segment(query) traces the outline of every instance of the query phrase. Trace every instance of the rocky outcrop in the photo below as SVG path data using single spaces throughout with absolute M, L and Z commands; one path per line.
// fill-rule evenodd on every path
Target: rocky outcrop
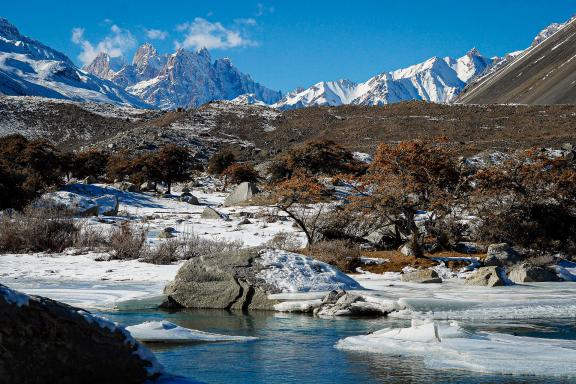
M 523 259 L 519 253 L 506 243 L 501 243 L 499 244 L 492 244 L 488 246 L 486 259 L 485 257 L 484 262 L 485 266 L 499 266 L 510 265 L 518 262 Z
M 85 382 L 104 383 L 141 383 L 158 375 L 161 371 L 161 367 L 151 352 L 137 342 L 121 327 L 109 321 L 73 307 L 42 297 L 25 295 L 0 284 L 0 383 L 52 383 L 73 384 Z
M 423 270 L 419 270 L 402 274 L 401 279 L 403 282 L 420 283 L 442 283 L 442 279 L 439 276 L 437 272 L 431 269 L 425 269 Z
M 214 209 L 210 207 L 206 207 L 203 211 L 200 218 L 205 219 L 216 220 L 225 219 L 225 217 L 220 213 Z
M 189 193 L 183 193 L 180 198 L 180 201 L 190 203 L 188 204 L 195 205 L 200 205 L 198 198 L 193 195 Z
M 236 187 L 230 195 L 226 198 L 224 202 L 224 206 L 235 206 L 245 204 L 252 200 L 253 196 L 260 192 L 255 184 L 248 182 L 243 182 Z
M 469 276 L 466 280 L 466 285 L 471 285 L 491 287 L 500 286 L 510 285 L 510 283 L 507 279 L 504 271 L 501 267 L 495 266 L 489 266 L 480 268 L 473 274 Z
M 331 291 L 327 296 L 325 296 L 320 305 L 313 310 L 314 315 L 321 317 L 348 316 L 383 316 L 393 311 L 393 307 L 384 306 L 380 303 L 368 300 L 367 298 L 357 294 L 347 292 L 343 290 Z
M 125 192 L 139 192 L 139 187 L 134 184 L 133 184 L 129 182 L 124 181 L 120 182 L 117 182 L 113 185 L 115 188 Z
M 359 283 L 336 268 L 327 264 L 303 255 L 275 249 L 243 249 L 231 251 L 225 251 L 193 258 L 185 262 L 177 273 L 175 280 L 164 289 L 168 299 L 167 306 L 177 306 L 191 308 L 237 309 L 246 310 L 250 309 L 273 310 L 278 301 L 270 298 L 270 294 L 302 292 L 324 292 L 337 289 L 356 290 L 363 289 Z
M 119 208 L 119 200 L 117 196 L 113 195 L 105 195 L 94 199 L 94 201 L 98 206 L 98 210 L 100 215 L 107 216 L 117 216 Z
M 528 264 L 522 264 L 513 267 L 510 271 L 508 276 L 510 280 L 515 283 L 536 282 L 542 282 L 561 281 L 558 277 L 555 272 L 547 268 L 535 266 Z
M 62 209 L 66 210 L 72 214 L 78 216 L 86 217 L 93 216 L 98 216 L 99 212 L 99 208 L 96 202 L 93 200 L 72 192 L 64 191 L 48 192 L 41 196 L 37 201 L 33 203 L 34 207 L 41 208 L 49 208 Z
M 206 308 L 240 310 L 256 309 L 263 310 L 272 310 L 277 301 L 268 299 L 268 294 L 280 292 L 280 289 L 268 284 L 256 275 L 262 268 L 254 262 L 258 254 L 258 250 L 247 249 L 238 251 L 227 252 L 197 257 L 186 261 L 179 270 L 174 280 L 164 290 L 169 299 L 168 305 L 190 308 Z

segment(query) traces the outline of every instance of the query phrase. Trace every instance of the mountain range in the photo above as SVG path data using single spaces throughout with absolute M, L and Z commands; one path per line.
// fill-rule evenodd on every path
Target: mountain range
M 503 57 L 487 58 L 474 48 L 460 58 L 434 57 L 404 69 L 379 74 L 361 83 L 345 80 L 320 82 L 306 89 L 300 88 L 283 95 L 256 82 L 247 74 L 242 73 L 226 58 L 213 60 L 206 48 L 195 51 L 180 49 L 171 54 L 159 54 L 151 44 L 147 43 L 139 47 L 129 64 L 122 58 L 113 58 L 102 52 L 88 65 L 81 69 L 76 67 L 66 55 L 23 35 L 5 19 L 0 18 L 0 94 L 38 96 L 79 101 L 101 102 L 147 108 L 171 109 L 196 107 L 215 100 L 232 100 L 234 104 L 267 105 L 282 110 L 294 109 L 313 106 L 364 105 L 384 105 L 410 100 L 420 100 L 438 103 L 470 100 L 470 89 L 514 66 L 517 61 L 566 29 L 566 24 L 552 24 L 537 35 L 528 50 L 514 52 Z M 490 103 L 490 97 L 478 99 Z M 459 96 L 466 88 L 465 95 Z
M 37 41 L 20 34 L 17 28 L 5 19 L 0 18 L 0 94 L 16 96 L 40 96 L 59 99 L 64 99 L 129 105 L 144 108 L 149 107 L 145 102 L 111 82 L 77 68 L 67 56 Z
M 207 49 L 201 49 L 195 52 L 184 49 L 178 49 L 175 53 L 167 55 L 159 55 L 155 48 L 150 44 L 146 43 L 138 48 L 130 64 L 126 64 L 115 70 L 111 58 L 105 53 L 100 53 L 93 62 L 84 68 L 88 72 L 108 80 L 112 82 L 151 105 L 164 109 L 173 109 L 179 107 L 196 107 L 211 101 L 224 99 L 229 100 L 244 94 L 253 94 L 255 98 L 267 104 L 271 104 L 278 101 L 281 97 L 281 92 L 271 90 L 252 80 L 250 76 L 239 71 L 228 58 L 218 59 L 213 62 Z
M 434 57 L 422 63 L 404 69 L 382 73 L 362 83 L 356 83 L 349 80 L 342 80 L 318 83 L 307 89 L 299 89 L 288 94 L 280 101 L 272 106 L 281 109 L 291 109 L 312 106 L 336 106 L 345 104 L 362 105 L 382 105 L 411 100 L 423 100 L 431 102 L 444 103 L 450 102 L 466 85 L 468 81 L 482 73 L 499 59 L 490 59 L 482 56 L 478 50 L 473 49 L 459 59 Z

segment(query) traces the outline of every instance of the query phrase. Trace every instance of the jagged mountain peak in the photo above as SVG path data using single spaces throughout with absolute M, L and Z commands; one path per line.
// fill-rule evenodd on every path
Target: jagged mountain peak
M 471 57 L 469 58 L 476 57 L 483 57 L 479 50 L 475 47 L 471 48 L 466 54 L 466 56 Z
M 552 36 L 568 25 L 570 23 L 575 20 L 576 20 L 576 16 L 563 23 L 553 23 L 545 28 L 541 31 L 539 33 L 534 39 L 530 47 L 534 47 L 540 44 L 545 40 Z
M 215 100 L 231 100 L 243 94 L 254 94 L 257 99 L 269 103 L 274 103 L 280 99 L 282 93 L 268 89 L 253 81 L 250 76 L 241 72 L 234 66 L 229 58 L 218 59 L 213 62 L 209 51 L 205 47 L 194 51 L 180 47 L 173 53 L 166 55 L 159 55 L 155 48 L 147 42 L 138 48 L 130 65 L 125 65 L 122 69 L 108 73 L 107 78 L 127 91 L 153 105 L 166 109 L 172 109 L 178 107 L 194 107 Z M 92 65 L 86 68 L 93 73 L 97 72 L 94 68 L 99 66 Z
M 67 56 L 37 41 L 22 35 L 15 26 L 5 19 L 0 19 L 0 26 L 0 89 L 0 94 L 18 96 L 41 96 L 51 98 L 99 102 L 129 105 L 146 108 L 150 106 L 133 96 L 128 94 L 121 88 L 110 82 L 78 69 Z M 109 67 L 109 57 L 100 56 L 98 63 Z
M 21 36 L 19 30 L 5 18 L 0 17 L 0 36 L 10 40 L 16 40 L 20 38 Z
M 152 44 L 148 43 L 144 43 L 139 47 L 134 55 L 132 62 L 132 64 L 136 65 L 144 60 L 146 60 L 150 58 L 158 56 L 157 50 L 156 49 Z

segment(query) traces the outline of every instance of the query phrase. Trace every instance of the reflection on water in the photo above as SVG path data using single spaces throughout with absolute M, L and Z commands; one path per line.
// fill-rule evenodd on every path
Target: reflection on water
M 230 342 L 189 344 L 172 346 L 155 344 L 149 345 L 170 374 L 209 383 L 311 383 L 318 384 L 331 383 L 553 383 L 569 383 L 569 379 L 488 375 L 461 371 L 443 371 L 427 369 L 419 358 L 380 356 L 382 355 L 337 350 L 333 346 L 340 338 L 367 333 L 387 327 L 409 326 L 409 320 L 399 319 L 319 319 L 304 315 L 255 312 L 248 314 L 214 310 L 192 310 L 169 313 L 161 311 L 129 312 L 109 312 L 102 315 L 125 325 L 132 325 L 147 321 L 164 319 L 184 327 L 217 333 L 258 337 L 258 340 L 242 343 Z M 469 329 L 494 331 L 528 336 L 576 340 L 576 326 L 573 319 L 564 321 L 516 322 L 491 321 L 489 325 L 480 323 L 463 324 Z

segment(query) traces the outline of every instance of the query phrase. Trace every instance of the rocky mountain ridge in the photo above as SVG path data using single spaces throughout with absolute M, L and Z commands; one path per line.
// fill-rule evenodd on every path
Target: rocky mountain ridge
M 106 53 L 99 54 L 91 64 L 85 67 L 87 71 L 111 81 L 146 102 L 162 109 L 168 109 L 196 107 L 214 100 L 230 100 L 245 94 L 253 94 L 254 98 L 268 104 L 274 103 L 280 99 L 281 92 L 271 90 L 254 81 L 250 76 L 241 72 L 226 58 L 213 61 L 207 49 L 201 49 L 195 52 L 184 49 L 178 49 L 175 53 L 161 56 L 151 44 L 147 43 L 139 47 L 131 63 L 123 66 L 115 71 L 110 65 L 111 60 Z
M 77 68 L 66 55 L 20 33 L 17 28 L 6 19 L 0 18 L 0 94 L 18 96 L 38 96 L 87 102 L 96 102 L 135 106 L 141 108 L 150 108 L 147 104 L 114 84 Z

